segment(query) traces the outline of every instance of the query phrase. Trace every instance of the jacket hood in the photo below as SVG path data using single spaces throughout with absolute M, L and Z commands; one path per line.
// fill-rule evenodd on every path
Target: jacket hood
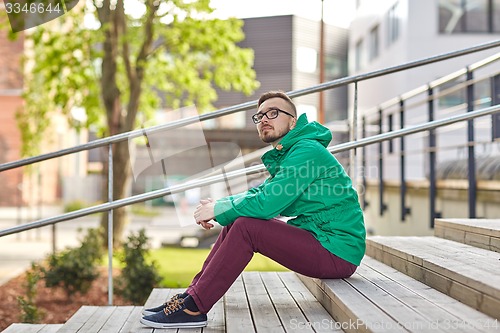
M 286 134 L 275 148 L 275 149 L 280 150 L 287 150 L 297 142 L 301 140 L 308 139 L 315 140 L 322 144 L 326 148 L 332 140 L 332 135 L 329 129 L 319 123 L 315 121 L 309 122 L 307 118 L 306 114 L 302 114 L 297 120 L 295 128 L 291 130 Z

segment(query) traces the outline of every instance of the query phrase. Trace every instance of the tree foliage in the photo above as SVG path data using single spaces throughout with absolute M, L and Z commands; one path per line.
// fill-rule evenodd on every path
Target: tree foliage
M 23 156 L 33 155 L 39 153 L 39 143 L 50 126 L 50 120 L 54 113 L 65 114 L 71 126 L 93 127 L 101 136 L 118 134 L 132 130 L 141 122 L 147 121 L 160 106 L 173 109 L 186 105 L 196 105 L 200 112 L 210 111 L 217 97 L 216 88 L 237 91 L 249 94 L 258 86 L 253 69 L 253 50 L 238 47 L 237 43 L 243 40 L 242 21 L 233 18 L 224 20 L 211 17 L 212 10 L 208 0 L 126 0 L 93 0 L 74 9 L 58 19 L 33 29 L 26 34 L 27 46 L 27 56 L 25 62 L 26 87 L 25 92 L 26 108 L 17 116 L 23 138 Z M 130 180 L 130 156 L 126 142 L 115 145 L 113 149 L 114 199 L 123 198 Z M 123 207 L 115 210 L 115 239 L 120 239 L 127 216 Z M 76 108 L 83 108 L 87 115 L 85 123 L 75 122 L 70 113 Z M 89 27 L 88 21 L 94 21 L 94 27 Z M 135 8 L 125 8 L 134 3 Z

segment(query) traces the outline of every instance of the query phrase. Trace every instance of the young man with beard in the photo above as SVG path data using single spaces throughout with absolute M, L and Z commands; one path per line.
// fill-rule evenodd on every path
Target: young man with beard
M 223 296 L 247 265 L 255 252 L 261 253 L 293 271 L 315 278 L 346 278 L 351 276 L 359 265 L 364 254 L 366 232 L 357 194 L 343 168 L 333 155 L 326 149 L 332 138 L 330 131 L 317 122 L 308 122 L 306 115 L 298 117 L 294 103 L 283 91 L 270 91 L 259 97 L 257 114 L 252 116 L 261 140 L 272 145 L 273 149 L 262 156 L 262 161 L 271 175 L 263 184 L 246 192 L 216 200 L 208 199 L 201 201 L 194 214 L 195 222 L 206 229 L 213 228 L 213 219 L 224 227 L 201 269 L 185 292 L 176 295 L 159 307 L 145 310 L 141 323 L 156 328 L 202 327 L 207 325 L 207 313 L 218 300 Z M 295 217 L 285 222 L 275 218 L 281 216 Z

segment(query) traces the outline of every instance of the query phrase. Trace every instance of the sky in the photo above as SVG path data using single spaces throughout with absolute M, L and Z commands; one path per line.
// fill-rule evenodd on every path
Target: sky
M 320 20 L 321 16 L 321 0 L 211 0 L 211 4 L 215 11 L 214 13 L 217 17 L 224 18 L 231 16 L 241 18 L 293 14 L 315 20 Z M 324 0 L 324 19 L 326 23 L 342 27 L 347 28 L 354 14 L 355 8 L 355 0 Z
M 355 6 L 356 0 L 212 0 L 209 2 L 214 10 L 213 16 L 220 18 L 236 17 L 241 19 L 252 17 L 256 17 L 286 15 L 292 14 L 313 20 L 321 20 L 321 7 L 322 1 L 324 1 L 324 19 L 326 23 L 344 28 L 348 28 L 355 12 Z M 125 11 L 133 16 L 141 16 L 144 12 L 144 6 L 140 0 L 125 0 Z M 85 21 L 86 26 L 91 27 L 99 26 L 91 14 L 86 16 Z

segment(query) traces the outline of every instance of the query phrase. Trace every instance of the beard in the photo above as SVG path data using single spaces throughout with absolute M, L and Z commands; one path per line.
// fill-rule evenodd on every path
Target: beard
M 276 142 L 277 141 L 283 137 L 289 132 L 289 128 L 284 128 L 278 131 L 274 128 L 270 128 L 263 131 L 259 133 L 259 137 L 263 142 L 268 143 Z

